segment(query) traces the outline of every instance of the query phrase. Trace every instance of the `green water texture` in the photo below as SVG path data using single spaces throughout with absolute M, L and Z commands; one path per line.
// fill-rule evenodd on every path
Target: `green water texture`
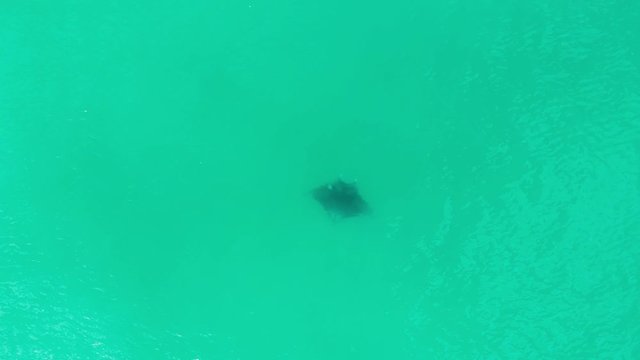
M 500 0 L 367 1 L 219 0 L 210 1 L 0 0 L 0 359 L 354 360 L 403 359 L 640 359 L 640 3 L 636 1 Z M 367 215 L 335 222 L 310 195 L 310 189 L 340 177 L 355 181 L 373 211 Z

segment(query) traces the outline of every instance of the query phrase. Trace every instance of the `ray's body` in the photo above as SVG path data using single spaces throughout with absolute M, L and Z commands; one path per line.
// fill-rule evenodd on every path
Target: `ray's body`
M 357 216 L 369 212 L 369 207 L 365 200 L 361 197 L 355 184 L 345 182 L 341 180 L 337 180 L 332 183 L 323 185 L 313 190 L 313 196 L 324 208 L 330 215 L 340 218 L 345 218 Z

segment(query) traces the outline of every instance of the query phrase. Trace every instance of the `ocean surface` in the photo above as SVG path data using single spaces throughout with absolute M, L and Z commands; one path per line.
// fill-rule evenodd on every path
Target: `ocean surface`
M 160 0 L 0 0 L 0 360 L 184 359 L 189 360 L 640 359 L 640 2 L 625 0 L 368 1 Z M 339 178 L 355 182 L 371 208 L 370 214 L 336 221 L 310 196 L 311 189 Z

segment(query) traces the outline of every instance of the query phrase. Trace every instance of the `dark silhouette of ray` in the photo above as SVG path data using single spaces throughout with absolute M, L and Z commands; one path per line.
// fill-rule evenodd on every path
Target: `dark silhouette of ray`
M 357 216 L 369 212 L 369 207 L 365 200 L 361 197 L 355 184 L 351 183 L 347 183 L 341 180 L 336 180 L 334 182 L 320 186 L 312 191 L 313 196 L 324 208 L 332 217 L 339 218 L 345 218 Z

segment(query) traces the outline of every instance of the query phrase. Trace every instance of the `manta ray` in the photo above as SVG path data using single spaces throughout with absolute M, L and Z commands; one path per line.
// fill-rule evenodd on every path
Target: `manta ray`
M 317 187 L 312 192 L 314 199 L 317 200 L 330 215 L 335 218 L 345 218 L 357 216 L 369 212 L 369 206 L 359 193 L 355 183 L 347 183 L 340 179 L 330 183 Z

